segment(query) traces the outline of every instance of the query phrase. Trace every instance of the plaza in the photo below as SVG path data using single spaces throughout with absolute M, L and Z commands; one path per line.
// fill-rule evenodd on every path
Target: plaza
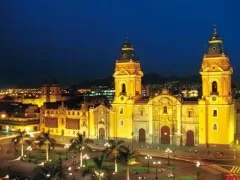
M 238 149 L 234 151 L 227 149 L 221 151 L 224 155 L 221 157 L 216 157 L 219 152 L 219 149 L 207 149 L 194 147 L 190 148 L 174 146 L 157 146 L 146 144 L 133 143 L 133 151 L 138 152 L 136 164 L 130 166 L 130 174 L 129 179 L 162 179 L 191 180 L 195 179 L 206 180 L 210 178 L 214 180 L 219 180 L 227 174 L 232 174 L 231 170 L 234 164 L 228 167 L 222 167 L 218 165 L 205 161 L 208 160 L 220 159 L 237 160 L 240 156 Z M 111 146 L 107 147 L 108 142 L 106 141 L 99 145 L 98 140 L 85 146 L 86 148 L 83 152 L 83 165 L 79 170 L 80 156 L 77 149 L 68 151 L 66 145 L 72 137 L 64 138 L 60 136 L 53 136 L 56 141 L 56 145 L 54 150 L 49 151 L 49 160 L 46 164 L 46 159 L 45 148 L 40 148 L 32 144 L 30 152 L 28 146 L 24 148 L 24 159 L 20 160 L 21 152 L 21 148 L 20 144 L 14 145 L 11 143 L 12 137 L 9 138 L 1 144 L 1 154 L 0 158 L 1 162 L 0 169 L 0 177 L 5 177 L 8 175 L 12 178 L 16 177 L 28 179 L 34 179 L 36 171 L 36 168 L 41 167 L 47 168 L 50 174 L 51 168 L 53 165 L 57 166 L 59 162 L 59 159 L 61 159 L 65 175 L 63 179 L 89 179 L 94 178 L 95 173 L 84 177 L 83 174 L 86 169 L 90 169 L 95 167 L 94 160 L 95 157 L 101 157 L 103 151 Z M 126 163 L 120 157 L 118 164 L 118 172 L 115 172 L 114 165 L 114 161 L 113 157 L 105 158 L 102 168 L 104 175 L 101 179 L 126 179 Z M 129 146 L 131 150 L 131 143 L 128 142 L 123 145 Z M 84 159 L 87 155 L 88 159 Z M 198 162 L 200 166 L 196 166 Z

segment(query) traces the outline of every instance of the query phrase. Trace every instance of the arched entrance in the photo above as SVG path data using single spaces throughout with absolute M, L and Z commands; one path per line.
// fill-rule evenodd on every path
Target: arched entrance
M 186 142 L 186 146 L 194 146 L 194 132 L 192 130 L 188 130 L 190 131 L 187 131 L 187 136 L 186 134 L 187 137 Z
M 161 129 L 160 135 L 161 133 L 161 138 L 160 141 L 161 139 L 161 144 L 170 144 L 170 128 L 167 126 L 163 126 Z
M 146 134 L 144 129 L 142 128 L 140 129 L 139 130 L 139 142 L 141 143 L 145 143 L 146 141 Z
M 105 132 L 104 128 L 100 128 L 99 131 L 99 139 L 104 139 L 105 137 Z

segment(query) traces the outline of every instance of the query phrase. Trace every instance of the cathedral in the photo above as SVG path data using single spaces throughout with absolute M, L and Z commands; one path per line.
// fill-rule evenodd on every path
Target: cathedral
M 234 142 L 234 137 L 236 130 L 236 123 L 235 102 L 232 97 L 231 86 L 231 78 L 233 71 L 230 61 L 226 53 L 224 52 L 222 39 L 218 34 L 215 27 L 213 33 L 208 43 L 208 50 L 204 55 L 201 63 L 200 72 L 202 79 L 202 95 L 197 101 L 184 101 L 184 99 L 178 96 L 171 95 L 168 89 L 163 89 L 159 95 L 147 98 L 141 95 L 143 73 L 140 63 L 134 54 L 134 48 L 128 38 L 122 47 L 121 57 L 115 63 L 115 69 L 113 75 L 115 83 L 115 95 L 113 103 L 108 107 L 103 103 L 96 106 L 91 106 L 85 103 L 80 107 L 70 107 L 63 103 L 55 107 L 46 105 L 41 107 L 40 116 L 40 131 L 45 131 L 50 130 L 51 134 L 65 136 L 75 136 L 78 132 L 89 138 L 109 140 L 107 139 L 119 139 L 128 140 L 133 139 L 137 142 L 155 144 L 167 144 L 181 146 L 228 147 Z

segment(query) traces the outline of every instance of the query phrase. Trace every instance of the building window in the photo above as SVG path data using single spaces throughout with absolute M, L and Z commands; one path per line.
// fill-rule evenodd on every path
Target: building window
M 218 128 L 217 124 L 213 124 L 213 131 L 217 131 L 218 129 Z
M 56 111 L 55 114 L 58 114 L 58 111 Z
M 212 91 L 213 93 L 217 93 L 218 91 L 217 83 L 218 82 L 214 81 L 212 83 Z
M 193 117 L 193 111 L 189 110 L 191 111 L 188 111 L 188 117 Z
M 64 124 L 64 118 L 62 118 L 62 124 Z
M 87 132 L 83 131 L 83 137 L 86 137 L 86 133 Z
M 141 117 L 142 115 L 143 117 L 144 112 L 142 109 L 140 112 Z
M 124 126 L 124 123 L 122 119 L 120 122 L 120 126 Z
M 85 116 L 86 114 L 86 112 L 84 112 L 83 111 L 82 116 Z
M 79 115 L 79 112 L 77 112 L 77 115 Z
M 123 108 L 120 108 L 120 114 L 123 114 Z
M 75 112 L 73 110 L 72 115 L 75 115 Z
M 70 115 L 70 111 L 69 110 L 68 115 Z
M 126 94 L 126 86 L 123 82 L 122 86 L 122 90 L 121 93 L 124 94 Z
M 213 110 L 213 117 L 217 117 L 218 113 L 217 115 L 217 110 Z
M 167 107 L 165 105 L 163 108 L 163 113 L 167 114 Z

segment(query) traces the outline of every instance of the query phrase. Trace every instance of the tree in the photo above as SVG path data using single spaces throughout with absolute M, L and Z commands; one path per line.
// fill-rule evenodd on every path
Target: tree
M 131 151 L 128 146 L 121 146 L 120 151 L 119 149 L 120 157 L 125 159 L 125 163 L 127 167 L 126 172 L 126 180 L 130 180 L 129 171 L 130 169 L 130 165 L 136 164 L 137 159 L 138 160 L 137 156 L 140 154 L 136 151 Z
M 83 176 L 92 175 L 96 175 L 98 178 L 98 180 L 103 180 L 101 179 L 105 176 L 104 175 L 106 176 L 106 174 L 104 170 L 103 169 L 103 164 L 106 159 L 106 157 L 107 155 L 105 151 L 104 151 L 100 157 L 97 157 L 93 159 L 93 160 L 95 167 L 94 169 L 85 169 L 83 172 Z
M 39 166 L 34 169 L 35 178 L 33 179 L 40 180 L 38 179 L 43 180 L 65 180 L 66 178 L 66 168 L 63 166 L 61 158 L 59 158 L 59 162 L 58 162 L 57 166 L 52 165 L 52 166 L 53 167 L 49 168 L 43 166 Z
M 118 171 L 117 160 L 119 153 L 120 150 L 123 149 L 123 145 L 124 141 L 121 141 L 109 140 L 110 148 L 107 149 L 108 153 L 107 154 L 108 157 L 112 155 L 114 156 L 115 168 L 115 173 L 119 172 Z
M 30 136 L 27 132 L 26 134 L 26 131 L 19 131 L 17 136 L 12 139 L 12 141 L 15 145 L 16 144 L 20 143 L 21 145 L 21 157 L 25 156 L 24 155 L 24 143 L 27 142 L 29 143 L 30 141 Z
M 70 140 L 70 144 L 72 145 L 69 146 L 69 150 L 76 149 L 80 150 L 79 151 L 80 165 L 80 169 L 83 165 L 83 151 L 87 144 L 90 144 L 94 142 L 90 139 L 85 139 L 84 141 L 84 138 L 82 134 L 78 133 L 77 134 L 77 138 Z
M 56 142 L 56 140 L 55 139 L 50 137 L 50 135 L 49 130 L 48 132 L 44 133 L 46 132 L 42 132 L 42 134 L 36 138 L 37 143 L 41 148 L 44 144 L 45 145 L 46 151 L 46 161 L 50 160 L 49 159 L 49 149 L 54 149 Z

